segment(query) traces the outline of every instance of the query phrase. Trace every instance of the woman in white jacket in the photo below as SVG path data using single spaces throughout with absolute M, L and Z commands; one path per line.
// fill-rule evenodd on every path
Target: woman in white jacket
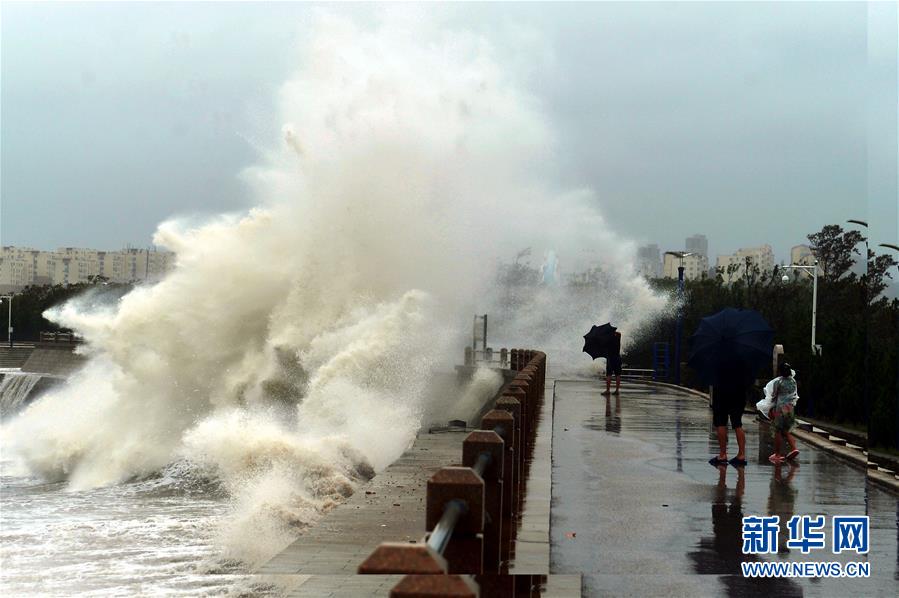
M 781 463 L 784 459 L 791 460 L 796 458 L 799 454 L 794 437 L 790 432 L 795 425 L 795 405 L 798 400 L 797 387 L 793 371 L 790 365 L 784 362 L 779 368 L 778 372 L 780 376 L 771 381 L 771 407 L 768 415 L 773 427 L 774 439 L 774 453 L 769 456 L 769 461 L 776 464 Z M 791 450 L 784 458 L 780 454 L 784 438 L 789 445 Z

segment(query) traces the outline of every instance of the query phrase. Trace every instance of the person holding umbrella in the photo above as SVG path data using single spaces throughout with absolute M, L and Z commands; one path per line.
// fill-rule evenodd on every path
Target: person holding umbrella
M 716 432 L 719 448 L 718 455 L 710 459 L 709 463 L 715 466 L 730 464 L 736 467 L 745 466 L 745 436 L 741 420 L 748 389 L 760 368 L 771 361 L 774 331 L 757 311 L 727 308 L 701 320 L 696 332 L 691 338 L 691 354 L 688 364 L 698 372 L 701 381 L 713 387 L 712 400 L 713 422 Z M 727 461 L 727 425 L 729 419 L 737 440 L 738 450 L 736 457 Z
M 621 333 L 617 331 L 616 327 L 607 323 L 600 326 L 592 326 L 590 331 L 584 336 L 585 342 L 583 350 L 594 359 L 605 357 L 607 361 L 606 370 L 606 391 L 602 394 L 610 395 L 612 375 L 616 376 L 616 394 L 620 393 L 620 379 L 622 366 L 620 353 L 621 341 Z
M 615 331 L 614 338 L 608 355 L 606 358 L 606 389 L 603 395 L 610 396 L 610 392 L 612 376 L 615 375 L 615 395 L 619 394 L 620 388 L 622 364 L 620 352 L 621 340 L 621 332 Z
M 712 402 L 713 420 L 719 447 L 719 455 L 708 460 L 714 466 L 731 464 L 736 467 L 741 467 L 747 465 L 746 456 L 746 439 L 745 432 L 742 426 L 742 415 L 745 407 L 747 390 L 751 384 L 751 379 L 747 379 L 744 366 L 738 359 L 729 359 L 721 362 L 716 377 L 718 382 L 714 385 Z M 738 454 L 728 462 L 727 454 L 727 429 L 728 419 L 734 432 L 738 447 Z

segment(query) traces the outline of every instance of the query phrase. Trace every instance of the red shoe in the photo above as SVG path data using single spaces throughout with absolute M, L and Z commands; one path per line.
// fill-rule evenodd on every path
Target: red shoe
M 782 464 L 784 460 L 785 459 L 776 453 L 769 456 L 769 461 L 775 465 Z
M 788 460 L 792 460 L 799 456 L 799 449 L 795 449 L 786 455 L 785 459 Z

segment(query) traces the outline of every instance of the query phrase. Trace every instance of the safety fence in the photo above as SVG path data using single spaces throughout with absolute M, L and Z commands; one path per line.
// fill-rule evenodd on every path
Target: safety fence
M 48 332 L 42 331 L 39 335 L 39 343 L 61 343 L 70 344 L 83 342 L 83 338 L 77 334 L 69 332 Z
M 358 567 L 359 574 L 407 574 L 390 592 L 391 597 L 427 596 L 503 596 L 528 595 L 535 576 L 503 575 L 514 549 L 515 533 L 523 504 L 527 474 L 525 458 L 534 439 L 538 415 L 544 398 L 546 355 L 540 351 L 513 349 L 508 354 L 510 368 L 518 373 L 502 390 L 491 409 L 482 416 L 477 430 L 470 432 L 463 442 L 461 460 L 462 466 L 443 467 L 428 480 L 426 504 L 426 534 L 420 542 L 384 542 Z
M 481 366 L 507 368 L 512 367 L 510 363 L 511 353 L 507 348 L 501 348 L 498 352 L 490 347 L 485 347 L 481 349 L 466 347 L 464 353 L 464 366 Z

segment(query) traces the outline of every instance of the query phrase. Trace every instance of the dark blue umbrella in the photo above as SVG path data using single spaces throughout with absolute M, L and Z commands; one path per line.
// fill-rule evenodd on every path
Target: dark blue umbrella
M 593 325 L 588 333 L 584 336 L 585 342 L 583 351 L 587 353 L 594 359 L 601 357 L 607 357 L 616 352 L 616 348 L 619 341 L 615 334 L 617 328 L 609 323 L 598 326 Z
M 754 310 L 740 310 L 732 308 L 727 308 L 715 314 L 702 319 L 697 330 L 691 337 L 691 349 L 688 365 L 697 371 L 702 381 L 707 384 L 718 384 L 722 377 L 739 376 L 748 380 L 753 379 L 760 368 L 772 362 L 773 340 L 774 332 L 762 316 Z

